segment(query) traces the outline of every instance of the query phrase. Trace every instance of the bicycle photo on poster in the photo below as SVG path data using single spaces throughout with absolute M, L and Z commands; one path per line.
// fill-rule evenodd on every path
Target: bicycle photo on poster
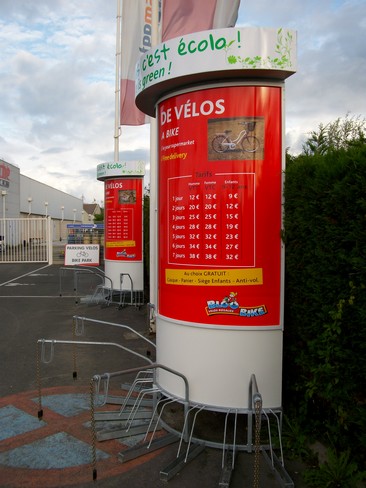
M 237 118 L 213 119 L 208 119 L 208 160 L 236 160 L 240 159 L 249 160 L 264 160 L 264 117 L 235 117 Z

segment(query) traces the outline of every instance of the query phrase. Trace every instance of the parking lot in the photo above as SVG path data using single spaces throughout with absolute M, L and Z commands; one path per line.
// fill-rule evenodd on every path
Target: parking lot
M 177 458 L 177 442 L 124 464 L 119 461 L 118 454 L 130 445 L 141 441 L 141 436 L 134 439 L 115 439 L 97 443 L 97 479 L 93 482 L 90 449 L 92 442 L 90 434 L 90 379 L 95 375 L 143 366 L 155 360 L 155 351 L 148 341 L 154 342 L 154 337 L 149 334 L 147 307 L 119 306 L 118 301 L 110 304 L 92 303 L 90 298 L 99 280 L 89 273 L 79 274 L 75 290 L 75 273 L 65 271 L 61 265 L 44 266 L 37 264 L 1 264 L 0 269 L 0 296 L 2 380 L 0 384 L 0 420 L 2 435 L 0 439 L 0 486 L 12 488 L 28 486 L 57 487 L 63 486 L 148 487 L 168 486 L 161 478 L 161 471 Z M 222 472 L 222 451 L 206 447 L 202 453 L 167 482 L 169 487 L 209 488 L 218 486 Z M 242 452 L 238 454 L 230 487 L 253 487 L 253 455 Z M 260 471 L 261 487 L 276 488 L 277 484 L 273 474 L 262 461 Z M 91 318 L 82 331 L 83 335 L 75 338 L 74 317 Z M 56 341 L 53 351 L 46 347 L 44 351 L 46 365 L 40 361 L 39 342 L 42 338 L 48 346 L 52 340 Z M 122 395 L 121 378 L 117 379 L 109 388 L 118 395 Z M 37 418 L 39 398 L 39 383 L 44 413 L 41 419 Z M 76 349 L 67 341 L 89 342 L 88 346 L 79 344 Z M 122 382 L 132 383 L 134 376 L 129 374 Z M 123 351 L 109 344 L 123 344 Z M 121 328 L 112 324 L 127 326 Z

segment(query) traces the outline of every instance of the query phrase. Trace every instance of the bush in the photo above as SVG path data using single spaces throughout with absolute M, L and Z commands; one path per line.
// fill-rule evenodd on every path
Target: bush
M 357 465 L 351 458 L 351 453 L 350 449 L 339 454 L 334 449 L 328 449 L 328 460 L 317 468 L 306 471 L 304 477 L 311 487 L 318 488 L 357 488 L 365 478 L 365 472 L 359 472 Z
M 337 448 L 344 450 L 350 446 L 354 455 L 361 461 L 365 439 L 366 426 L 364 380 L 366 373 L 366 257 L 366 145 L 361 141 L 343 149 L 334 149 L 322 154 L 304 154 L 292 159 L 286 171 L 285 196 L 285 218 L 286 270 L 284 376 L 285 404 L 294 409 L 303 425 L 311 425 L 318 436 L 329 437 Z

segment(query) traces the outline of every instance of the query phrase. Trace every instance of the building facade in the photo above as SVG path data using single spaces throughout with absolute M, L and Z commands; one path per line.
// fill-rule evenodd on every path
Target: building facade
M 74 223 L 81 223 L 83 216 L 83 203 L 82 199 L 73 196 L 21 174 L 19 167 L 0 159 L 0 189 L 1 193 L 0 208 L 0 218 L 4 219 L 7 218 L 42 217 L 50 217 L 52 220 L 52 237 L 54 241 L 66 241 L 68 236 L 67 224 Z

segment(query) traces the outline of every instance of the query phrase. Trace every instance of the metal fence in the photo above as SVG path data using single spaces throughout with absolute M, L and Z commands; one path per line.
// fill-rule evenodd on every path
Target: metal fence
M 29 217 L 27 218 L 4 218 L 0 219 L 0 263 L 29 262 L 45 262 L 52 263 L 52 251 L 51 222 L 51 218 L 35 218 Z

